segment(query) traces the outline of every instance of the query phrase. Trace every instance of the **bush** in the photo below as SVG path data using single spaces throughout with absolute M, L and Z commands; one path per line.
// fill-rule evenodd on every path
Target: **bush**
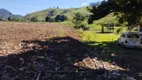
M 31 20 L 33 22 L 38 22 L 37 15 L 36 17 L 32 17 Z
M 21 21 L 20 18 L 16 17 L 12 18 L 12 21 L 15 21 L 20 22 Z
M 89 28 L 90 27 L 86 27 L 88 26 L 81 21 L 75 21 L 74 24 L 75 24 L 75 28 L 78 29 L 88 30 Z
M 79 21 L 84 21 L 85 19 L 85 18 L 82 14 L 78 13 L 76 13 L 74 17 L 74 20 Z
M 45 18 L 45 22 L 54 22 L 55 20 L 55 19 L 48 16 Z
M 50 22 L 51 19 L 48 15 L 45 19 L 46 22 Z
M 63 15 L 58 15 L 55 17 L 55 21 L 58 22 L 62 22 L 66 20 L 67 20 L 67 16 Z
M 8 18 L 8 21 L 12 21 L 12 17 L 10 15 Z
M 74 17 L 74 21 L 73 22 L 75 26 L 76 29 L 80 29 L 87 30 L 90 28 L 88 27 L 87 26 L 85 23 L 82 22 L 86 19 L 85 18 L 82 14 L 78 13 L 76 13 Z

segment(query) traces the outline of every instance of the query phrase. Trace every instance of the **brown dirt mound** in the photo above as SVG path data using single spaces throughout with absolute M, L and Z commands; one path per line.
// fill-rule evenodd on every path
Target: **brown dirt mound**
M 71 29 L 67 27 L 65 27 L 61 25 L 56 24 L 36 23 L 25 23 L 9 22 L 0 22 L 0 56 L 2 56 L 10 54 L 16 51 L 19 51 L 20 49 L 20 45 L 22 41 L 27 40 L 44 40 L 50 38 L 55 37 L 70 36 L 76 39 L 80 39 L 79 38 L 76 34 L 75 30 Z

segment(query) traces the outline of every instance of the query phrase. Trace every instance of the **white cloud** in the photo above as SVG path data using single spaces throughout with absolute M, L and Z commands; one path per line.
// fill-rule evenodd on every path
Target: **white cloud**
M 82 2 L 82 6 L 87 6 L 88 4 L 84 2 L 83 4 Z

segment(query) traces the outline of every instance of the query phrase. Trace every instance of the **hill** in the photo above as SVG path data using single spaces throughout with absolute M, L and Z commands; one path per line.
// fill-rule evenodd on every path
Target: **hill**
M 10 12 L 11 14 L 11 12 L 5 9 L 0 9 L 0 16 L 4 18 L 5 19 L 7 19 L 9 15 Z
M 79 8 L 73 8 L 65 9 L 55 8 L 51 8 L 44 10 L 32 13 L 25 16 L 25 18 L 29 18 L 37 16 L 39 20 L 45 20 L 45 18 L 47 15 L 51 17 L 54 17 L 58 15 L 58 14 L 62 14 L 65 15 L 70 19 L 72 19 L 75 13 L 79 13 L 78 12 L 85 16 L 89 16 L 90 14 L 90 12 L 88 12 L 86 7 L 83 7 Z
M 11 12 L 5 9 L 1 8 L 0 11 L 0 17 L 3 17 L 3 19 L 7 19 L 9 15 L 10 12 L 11 14 Z M 19 15 L 12 14 L 13 17 L 21 17 L 23 16 Z
M 25 18 L 29 18 L 29 19 L 33 17 L 37 16 L 38 20 L 42 21 L 45 20 L 45 17 L 48 16 L 52 18 L 53 18 L 58 15 L 60 14 L 65 15 L 67 16 L 69 20 L 72 20 L 76 12 L 77 14 L 78 12 L 85 16 L 86 17 L 87 17 L 91 14 L 87 9 L 86 7 L 82 7 L 80 8 L 70 8 L 66 9 L 54 8 L 50 8 L 45 10 L 39 11 L 26 15 Z M 111 14 L 108 15 L 103 18 L 100 19 L 96 21 L 95 22 L 94 20 L 95 24 L 106 23 L 112 23 L 117 24 L 118 23 L 115 15 L 114 17 L 112 12 Z

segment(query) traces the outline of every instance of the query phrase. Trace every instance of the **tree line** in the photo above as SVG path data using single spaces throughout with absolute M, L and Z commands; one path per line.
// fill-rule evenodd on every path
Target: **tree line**
M 0 17 L 0 21 L 11 21 L 24 22 L 28 21 L 35 22 L 62 22 L 68 20 L 68 17 L 64 15 L 58 15 L 54 18 L 47 16 L 46 15 L 45 20 L 40 21 L 38 18 L 38 16 L 35 16 L 30 18 L 26 18 L 22 17 L 22 18 L 17 17 L 13 17 L 10 13 L 7 19 L 4 19 L 1 15 Z

